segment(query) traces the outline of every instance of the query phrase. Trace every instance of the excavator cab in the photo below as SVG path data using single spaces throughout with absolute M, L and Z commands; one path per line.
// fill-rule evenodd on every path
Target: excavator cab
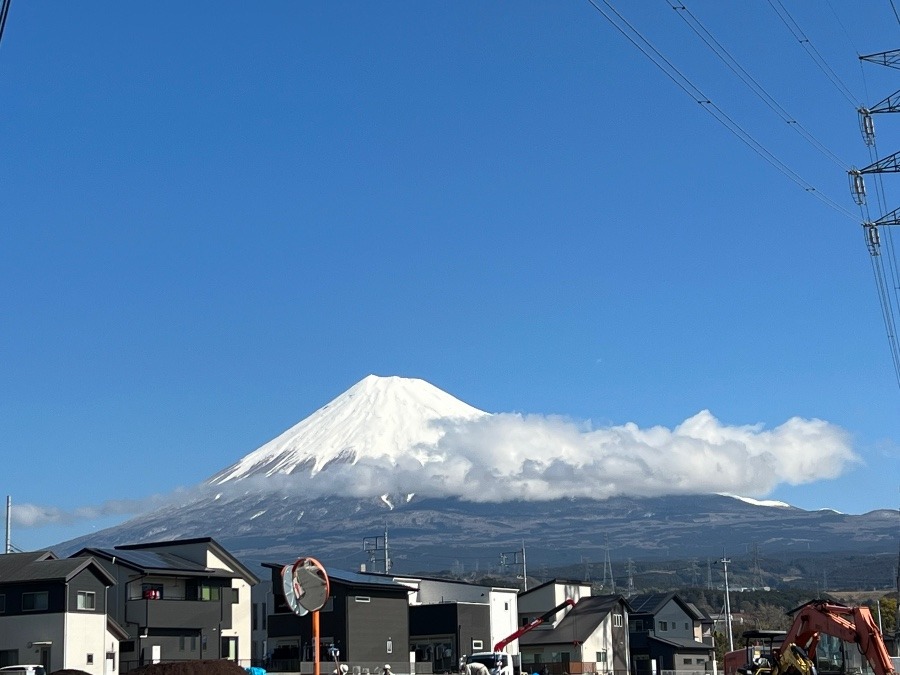
M 775 658 L 774 653 L 781 644 L 787 631 L 771 630 L 747 630 L 742 635 L 744 642 L 744 648 L 725 654 L 725 667 L 726 675 L 770 675 Z

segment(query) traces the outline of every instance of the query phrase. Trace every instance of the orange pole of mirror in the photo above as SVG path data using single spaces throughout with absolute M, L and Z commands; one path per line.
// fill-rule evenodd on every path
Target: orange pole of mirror
M 320 664 L 319 635 L 320 631 L 319 626 L 319 610 L 312 611 L 312 629 L 313 665 L 313 675 L 320 675 Z

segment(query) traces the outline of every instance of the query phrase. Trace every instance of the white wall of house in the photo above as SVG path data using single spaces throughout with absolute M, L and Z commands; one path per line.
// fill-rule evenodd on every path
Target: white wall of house
M 251 586 L 241 578 L 234 578 L 231 587 L 238 590 L 238 603 L 232 605 L 232 627 L 228 629 L 223 628 L 221 633 L 222 637 L 236 637 L 238 648 L 237 658 L 242 665 L 249 665 L 252 651 L 252 632 L 251 628 L 252 610 Z
M 516 589 L 492 588 L 489 592 L 491 636 L 490 645 L 485 645 L 485 651 L 491 650 L 496 643 L 514 633 L 518 627 L 518 595 Z M 519 654 L 519 648 L 518 639 L 506 646 L 505 651 L 511 654 Z
M 106 659 L 106 655 L 109 654 L 112 656 L 112 663 L 104 663 L 104 671 L 105 675 L 114 675 L 120 671 L 120 644 L 118 635 L 111 633 L 108 629 L 105 632 L 105 641 L 104 662 Z
M 586 639 L 582 645 L 582 651 L 580 659 L 585 662 L 599 662 L 598 653 L 606 653 L 606 663 L 597 663 L 597 672 L 603 672 L 606 670 L 612 670 L 613 653 L 615 648 L 612 638 L 611 629 L 611 616 L 607 616 L 592 634 Z
M 107 639 L 107 618 L 105 614 L 89 613 L 79 613 L 69 612 L 66 619 L 66 629 L 67 633 L 63 650 L 64 668 L 81 670 L 94 675 L 103 675 L 105 671 L 105 653 L 109 643 Z

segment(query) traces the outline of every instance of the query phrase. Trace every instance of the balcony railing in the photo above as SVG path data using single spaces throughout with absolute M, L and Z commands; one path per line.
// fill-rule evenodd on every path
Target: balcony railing
M 219 625 L 223 628 L 231 628 L 232 618 L 232 605 L 230 600 L 206 601 L 167 598 L 161 599 L 131 599 L 126 602 L 126 621 L 144 628 L 162 627 L 169 628 L 186 628 L 197 629 Z

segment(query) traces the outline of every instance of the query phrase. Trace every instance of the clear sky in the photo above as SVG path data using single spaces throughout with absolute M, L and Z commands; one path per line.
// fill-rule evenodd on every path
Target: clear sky
M 848 433 L 857 459 L 838 478 L 797 486 L 781 482 L 766 496 L 809 509 L 828 507 L 851 513 L 898 506 L 900 499 L 900 398 L 871 266 L 845 171 L 872 161 L 859 133 L 856 105 L 876 103 L 900 88 L 900 71 L 858 61 L 858 54 L 900 48 L 900 24 L 889 2 L 687 2 L 684 7 L 787 113 L 790 124 L 735 76 L 666 0 L 617 1 L 612 4 L 706 98 L 822 197 L 818 198 L 741 141 L 638 50 L 588 0 L 547 2 L 121 2 L 59 3 L 13 0 L 0 50 L 0 263 L 2 492 L 46 512 L 31 525 L 14 521 L 12 544 L 23 549 L 46 546 L 122 519 L 120 501 L 145 499 L 197 484 L 274 437 L 370 373 L 420 377 L 482 410 L 565 416 L 595 426 L 675 427 L 705 409 L 724 425 L 776 428 L 792 418 L 821 419 Z M 900 148 L 900 119 L 876 118 L 881 156 Z M 886 210 L 900 206 L 900 175 L 883 176 Z

